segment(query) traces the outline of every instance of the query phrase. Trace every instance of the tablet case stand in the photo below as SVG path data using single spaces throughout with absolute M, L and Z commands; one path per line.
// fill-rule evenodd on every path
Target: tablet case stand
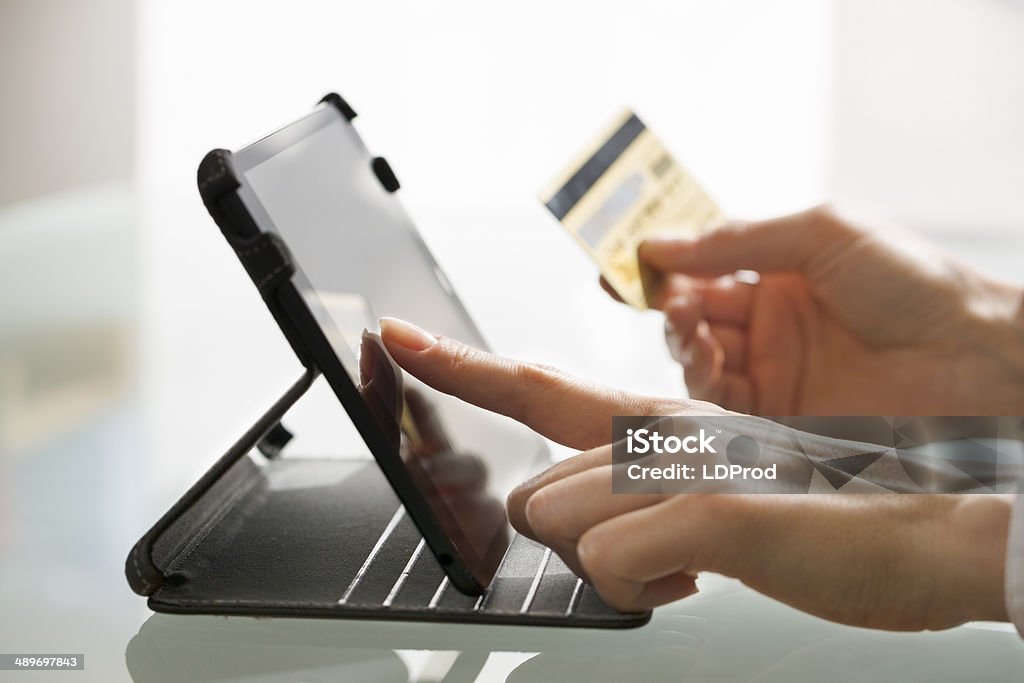
M 399 518 L 400 503 L 373 460 L 283 457 L 280 452 L 293 436 L 280 424 L 290 408 L 299 401 L 319 374 L 297 335 L 282 324 L 282 329 L 305 369 L 302 375 L 133 546 L 124 568 L 130 585 L 157 612 L 235 615 L 358 618 L 506 623 L 619 628 L 645 624 L 650 614 L 619 614 L 604 605 L 588 585 L 579 599 L 589 601 L 591 608 L 570 616 L 561 604 L 526 611 L 506 608 L 532 584 L 532 574 L 515 580 L 495 580 L 482 598 L 463 594 L 449 584 L 442 592 L 443 571 L 429 549 L 410 560 L 408 555 L 376 558 L 381 569 L 367 572 L 364 563 L 375 551 L 384 528 Z M 250 218 L 238 198 L 230 151 L 214 150 L 200 163 L 199 182 L 202 199 L 265 300 L 295 272 L 288 249 L 282 239 L 268 232 L 244 239 L 227 225 Z M 379 157 L 372 162 L 377 176 L 390 192 L 399 186 L 386 161 Z M 356 114 L 341 97 L 331 94 L 322 99 L 350 121 Z M 417 540 L 419 535 L 406 514 L 396 533 Z M 362 579 L 358 591 L 348 597 L 345 588 Z

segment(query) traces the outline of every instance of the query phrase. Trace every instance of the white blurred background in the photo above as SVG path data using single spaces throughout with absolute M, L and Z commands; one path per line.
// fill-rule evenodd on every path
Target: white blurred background
M 0 609 L 20 601 L 17 579 L 57 570 L 59 578 L 40 600 L 87 611 L 98 585 L 116 591 L 128 614 L 144 612 L 119 579 L 120 562 L 136 536 L 297 376 L 298 367 L 240 267 L 204 210 L 195 189 L 195 166 L 212 147 L 236 148 L 306 112 L 326 91 L 337 90 L 359 111 L 358 127 L 373 152 L 387 156 L 403 184 L 401 196 L 493 347 L 504 353 L 551 363 L 598 380 L 642 392 L 680 394 L 683 383 L 663 348 L 660 319 L 615 305 L 598 289 L 596 271 L 536 200 L 539 190 L 622 105 L 633 106 L 730 214 L 758 218 L 829 200 L 862 204 L 946 243 L 984 270 L 1021 283 L 1024 230 L 1024 3 L 1006 0 L 751 0 L 606 3 L 526 0 L 517 3 L 200 0 L 0 0 L 0 467 Z M 324 402 L 317 420 L 344 420 Z M 85 501 L 71 509 L 52 503 L 66 496 Z

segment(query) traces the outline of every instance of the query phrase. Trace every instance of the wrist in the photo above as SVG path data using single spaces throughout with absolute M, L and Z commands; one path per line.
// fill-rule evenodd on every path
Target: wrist
M 948 538 L 954 539 L 949 556 L 953 564 L 953 577 L 952 590 L 960 597 L 961 613 L 965 621 L 1008 621 L 1005 591 L 1006 554 L 1013 497 L 991 494 L 961 495 L 950 518 L 951 529 Z

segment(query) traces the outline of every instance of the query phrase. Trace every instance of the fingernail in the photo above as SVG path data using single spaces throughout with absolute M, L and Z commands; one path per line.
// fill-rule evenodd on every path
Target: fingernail
M 382 337 L 412 351 L 420 352 L 425 350 L 437 343 L 437 338 L 423 329 L 408 322 L 393 317 L 386 317 L 379 320 Z

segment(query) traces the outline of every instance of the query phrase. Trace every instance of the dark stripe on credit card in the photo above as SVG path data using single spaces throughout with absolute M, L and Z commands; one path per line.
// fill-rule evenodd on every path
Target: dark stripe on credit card
M 621 155 L 625 150 L 645 129 L 645 124 L 633 113 L 623 124 L 601 147 L 591 158 L 587 160 L 559 191 L 545 204 L 559 221 L 569 212 Z

